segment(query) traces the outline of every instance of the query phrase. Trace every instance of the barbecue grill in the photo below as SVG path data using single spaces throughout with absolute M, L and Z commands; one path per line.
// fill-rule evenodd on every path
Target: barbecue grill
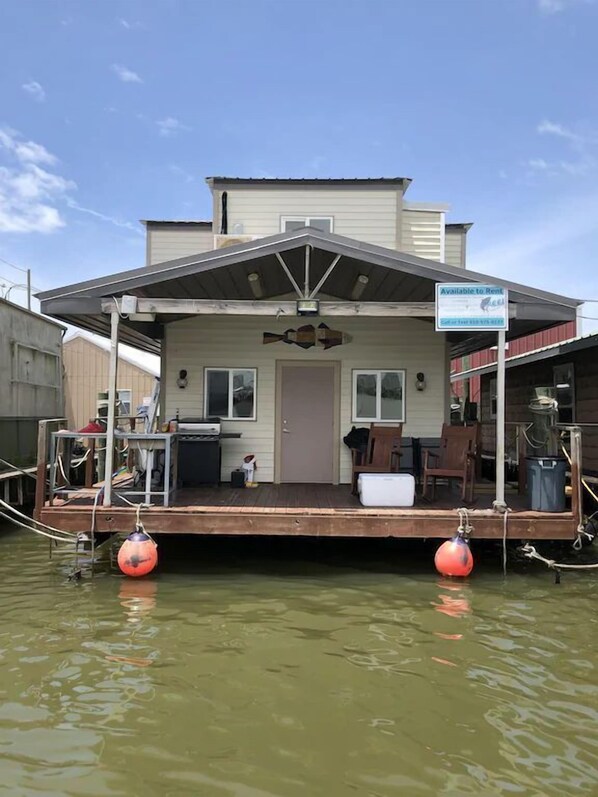
M 205 485 L 216 485 L 220 484 L 221 464 L 221 440 L 241 437 L 241 433 L 223 433 L 221 427 L 221 420 L 217 418 L 201 418 L 191 417 L 179 419 L 177 432 L 178 442 L 178 476 L 179 484 L 183 487 L 195 487 Z

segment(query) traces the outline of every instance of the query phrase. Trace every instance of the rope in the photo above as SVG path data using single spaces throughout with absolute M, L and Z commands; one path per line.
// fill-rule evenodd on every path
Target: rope
M 43 523 L 28 516 L 22 513 L 14 507 L 0 499 L 0 506 L 12 513 L 22 518 L 30 523 L 33 523 L 52 532 L 65 535 L 68 538 L 76 537 L 77 533 L 59 529 L 56 528 Z M 38 530 L 34 528 L 31 530 Z
M 503 575 L 506 576 L 507 572 L 507 548 L 508 526 L 508 522 L 509 514 L 512 510 L 508 507 L 504 510 L 503 521 L 503 526 L 502 549 L 502 555 Z
M 559 563 L 554 560 L 546 558 L 539 554 L 535 548 L 529 543 L 525 543 L 519 550 L 528 558 L 537 560 L 542 562 L 548 567 L 555 570 L 583 570 L 598 569 L 598 563 L 584 564 L 573 564 Z
M 474 529 L 469 520 L 469 514 L 467 508 L 463 507 L 457 509 L 459 517 L 459 525 L 457 531 L 458 535 L 467 541 Z
M 4 459 L 0 457 L 0 461 L 11 468 L 33 479 L 33 480 L 37 480 L 36 474 L 30 473 L 23 469 Z
M 598 495 L 591 489 L 586 480 L 582 476 L 581 481 L 583 485 L 596 502 L 598 503 Z M 570 456 L 563 443 L 561 443 L 561 448 L 567 460 L 569 465 L 572 466 L 572 461 Z
M 35 528 L 33 526 L 23 523 L 20 521 L 4 512 L 0 512 L 0 516 L 12 523 L 24 528 L 35 533 L 56 541 L 66 543 L 64 542 L 76 543 L 78 539 L 78 535 L 76 534 L 70 537 L 60 537 Z

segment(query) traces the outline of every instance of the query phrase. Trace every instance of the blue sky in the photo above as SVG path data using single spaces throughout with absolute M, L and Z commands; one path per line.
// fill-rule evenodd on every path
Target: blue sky
M 139 218 L 209 218 L 211 197 L 203 178 L 211 173 L 250 176 L 410 176 L 409 200 L 450 202 L 452 221 L 474 221 L 469 244 L 469 267 L 586 299 L 598 299 L 598 91 L 598 3 L 591 0 L 302 0 L 167 0 L 80 2 L 54 0 L 0 1 L 0 258 L 33 269 L 33 284 L 43 289 L 144 264 L 144 240 Z M 21 274 L 0 261 L 0 282 L 21 281 Z M 598 303 L 585 311 L 598 318 Z

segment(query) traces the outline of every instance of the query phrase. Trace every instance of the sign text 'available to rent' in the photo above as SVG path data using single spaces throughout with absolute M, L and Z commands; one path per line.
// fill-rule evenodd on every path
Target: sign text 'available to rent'
M 499 286 L 482 284 L 446 283 L 438 283 L 436 287 L 436 331 L 459 330 L 463 331 L 498 330 L 508 330 L 508 289 Z

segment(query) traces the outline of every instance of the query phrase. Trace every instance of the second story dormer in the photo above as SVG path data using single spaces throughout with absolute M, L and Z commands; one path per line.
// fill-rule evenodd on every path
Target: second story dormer
M 402 177 L 380 178 L 301 179 L 208 177 L 206 181 L 212 193 L 213 207 L 213 221 L 145 221 L 147 232 L 147 265 L 255 239 L 292 231 L 307 226 L 382 247 L 457 266 L 465 266 L 467 232 L 471 224 L 445 223 L 450 206 L 439 203 L 408 202 L 404 196 L 412 180 Z

